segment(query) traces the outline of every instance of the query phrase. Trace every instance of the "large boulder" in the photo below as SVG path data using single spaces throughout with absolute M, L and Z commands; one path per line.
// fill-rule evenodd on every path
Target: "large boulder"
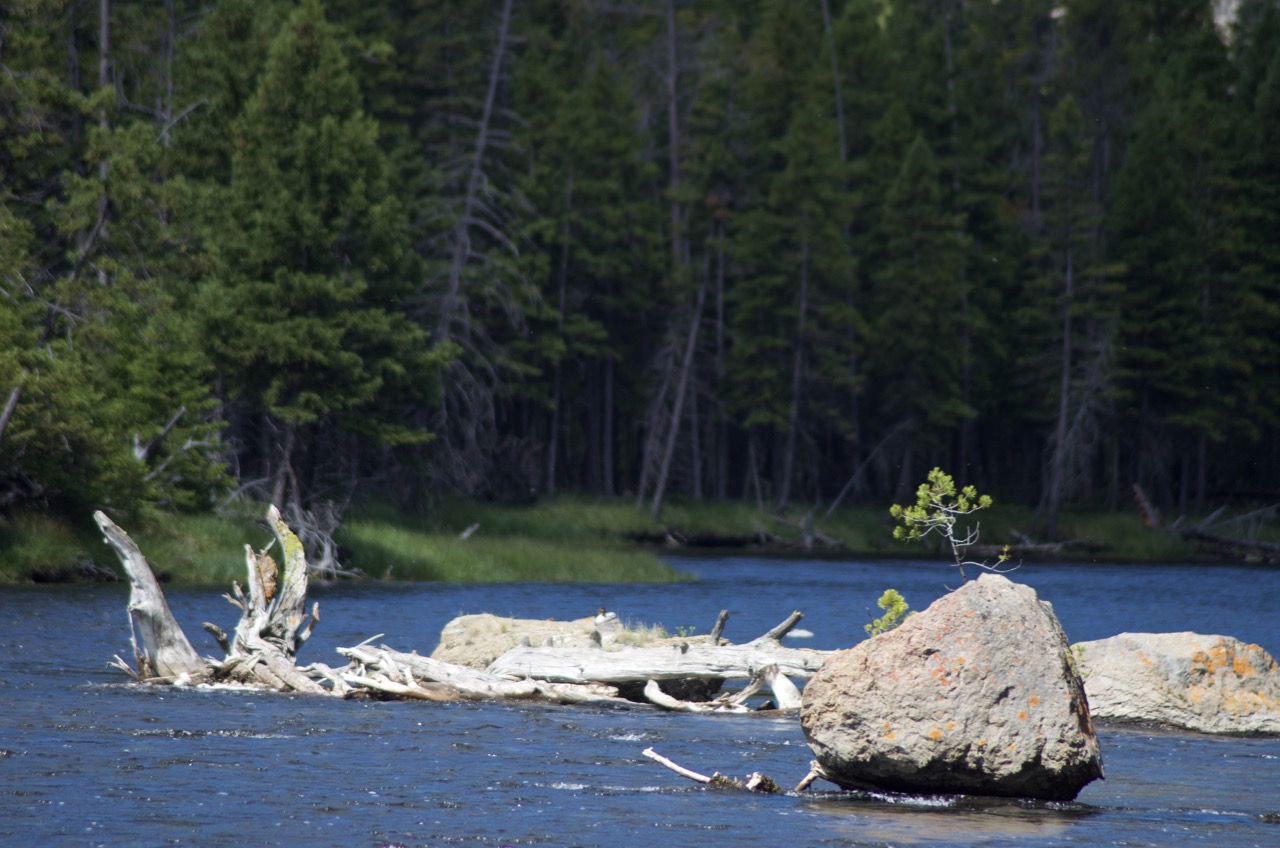
M 832 656 L 804 688 L 801 725 L 825 777 L 845 788 L 921 792 L 943 792 L 1071 800 L 1084 786 L 1104 773 L 1087 701 L 1061 627 L 1049 604 L 1039 601 L 1033 589 L 993 574 L 986 574 L 945 596 L 892 631 Z
M 1275 659 L 1259 646 L 1224 636 L 1182 632 L 1178 633 L 1124 633 L 1107 639 L 1078 643 L 1073 648 L 1095 717 L 1118 721 L 1155 722 L 1205 733 L 1226 734 L 1280 734 L 1280 668 Z
M 439 643 L 431 655 L 436 660 L 483 670 L 499 656 L 519 644 L 526 643 L 534 646 L 581 647 L 585 648 L 593 645 L 595 624 L 591 617 L 574 620 L 534 620 L 502 617 L 489 614 L 460 615 L 448 622 L 441 631 Z

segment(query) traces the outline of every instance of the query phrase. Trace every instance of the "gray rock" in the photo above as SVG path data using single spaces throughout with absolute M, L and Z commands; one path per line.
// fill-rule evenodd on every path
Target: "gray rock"
M 1087 702 L 1064 635 L 1050 605 L 1039 601 L 1033 589 L 988 573 L 936 601 L 896 629 L 832 656 L 805 687 L 800 721 L 825 777 L 843 787 L 914 792 L 943 792 L 1070 800 L 1090 781 L 1102 777 L 1102 761 Z
M 1124 633 L 1107 639 L 1078 643 L 1072 646 L 1095 717 L 1118 721 L 1154 722 L 1205 733 L 1224 734 L 1280 734 L 1280 666 L 1262 647 L 1225 636 L 1184 633 Z

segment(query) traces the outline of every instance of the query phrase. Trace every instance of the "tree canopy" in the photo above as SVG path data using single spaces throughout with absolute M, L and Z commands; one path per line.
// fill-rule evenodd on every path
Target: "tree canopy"
M 307 508 L 368 493 L 409 507 L 448 493 L 522 500 L 562 490 L 637 497 L 659 511 L 664 494 L 749 498 L 765 505 L 902 498 L 926 469 L 942 465 L 1002 498 L 1034 505 L 1048 535 L 1065 504 L 1120 505 L 1132 483 L 1180 510 L 1236 498 L 1275 497 L 1280 448 L 1280 9 L 1275 0 L 975 3 L 962 0 L 641 0 L 627 5 L 531 0 L 427 0 L 409 4 L 267 0 L 17 0 L 0 12 L 0 509 L 203 509 L 240 490 Z

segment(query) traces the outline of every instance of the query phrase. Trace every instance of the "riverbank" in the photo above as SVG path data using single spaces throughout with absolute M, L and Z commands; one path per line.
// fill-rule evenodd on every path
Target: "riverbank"
M 747 503 L 673 500 L 657 522 L 628 500 L 608 500 L 569 495 L 521 506 L 471 501 L 446 501 L 427 515 L 409 515 L 377 504 L 351 512 L 336 537 L 344 566 L 376 579 L 494 582 L 520 581 L 587 582 L 670 582 L 682 576 L 660 559 L 663 554 L 728 553 L 738 550 L 767 555 L 864 558 L 944 556 L 929 545 L 894 541 L 888 509 L 861 507 L 836 510 L 831 515 L 794 509 L 783 515 L 761 512 Z M 1012 545 L 1015 558 L 1089 561 L 1166 563 L 1224 561 L 1224 553 L 1171 533 L 1146 528 L 1136 512 L 1067 511 L 1059 519 L 1059 532 L 1066 543 L 1057 548 L 1031 546 L 1018 533 L 1031 523 L 1030 508 L 999 504 L 980 514 L 981 556 L 993 557 L 1002 545 Z M 169 515 L 129 529 L 163 579 L 175 583 L 225 585 L 243 577 L 243 544 L 265 545 L 271 536 L 254 515 L 232 513 L 220 515 Z M 119 572 L 115 559 L 87 518 L 82 525 L 31 514 L 0 517 L 0 583 L 61 582 L 108 579 Z M 1273 525 L 1261 528 L 1261 538 L 1278 538 L 1280 530 Z

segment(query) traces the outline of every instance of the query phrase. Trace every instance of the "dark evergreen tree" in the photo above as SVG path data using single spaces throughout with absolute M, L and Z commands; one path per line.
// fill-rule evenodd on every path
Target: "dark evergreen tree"
M 257 466 L 273 476 L 272 501 L 282 502 L 286 494 L 303 504 L 320 495 L 325 473 L 349 477 L 355 458 L 337 433 L 351 433 L 390 445 L 425 440 L 429 435 L 404 419 L 406 407 L 429 400 L 446 348 L 429 348 L 425 333 L 406 318 L 403 305 L 419 275 L 404 215 L 388 182 L 387 160 L 377 144 L 377 125 L 363 114 L 357 84 L 320 3 L 310 0 L 297 9 L 272 42 L 258 85 L 236 124 L 236 149 L 216 228 L 221 262 L 200 293 L 205 338 L 231 400 L 251 415 L 265 446 Z

